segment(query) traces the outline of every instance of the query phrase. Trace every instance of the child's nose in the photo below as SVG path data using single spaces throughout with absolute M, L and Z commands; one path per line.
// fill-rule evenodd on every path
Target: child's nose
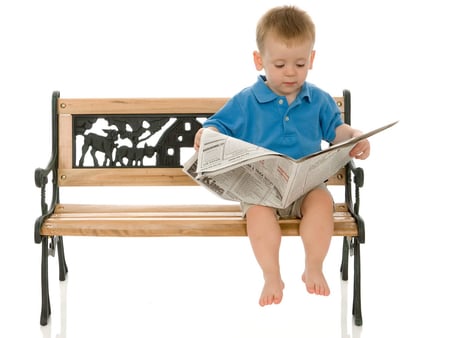
M 289 65 L 285 67 L 285 75 L 294 75 L 296 73 L 295 70 L 295 66 L 289 66 Z

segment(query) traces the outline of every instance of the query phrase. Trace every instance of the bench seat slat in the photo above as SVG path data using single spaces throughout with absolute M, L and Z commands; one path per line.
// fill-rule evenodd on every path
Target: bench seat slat
M 54 214 L 83 213 L 128 213 L 163 212 L 168 212 L 172 213 L 176 211 L 189 212 L 196 212 L 200 213 L 207 212 L 236 212 L 241 213 L 239 204 L 232 203 L 228 204 L 202 204 L 156 205 L 121 205 L 77 204 L 58 204 L 55 209 Z M 336 203 L 335 206 L 336 211 L 343 212 L 348 212 L 347 207 L 344 203 Z
M 57 207 L 54 214 L 46 220 L 41 229 L 41 234 L 48 236 L 100 236 L 147 237 L 170 236 L 247 236 L 245 219 L 243 219 L 238 205 L 154 205 L 150 206 L 126 205 L 119 206 L 107 205 L 86 205 L 64 204 Z M 335 223 L 334 236 L 357 236 L 357 226 L 355 220 L 348 211 L 340 211 L 338 204 L 334 217 Z M 282 219 L 280 225 L 284 236 L 298 236 L 300 220 L 296 219 Z

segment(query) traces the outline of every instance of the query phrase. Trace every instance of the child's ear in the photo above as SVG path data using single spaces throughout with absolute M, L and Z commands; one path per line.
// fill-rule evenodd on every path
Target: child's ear
M 253 57 L 256 70 L 260 71 L 263 70 L 263 65 L 261 55 L 258 51 L 254 51 L 253 53 Z
M 310 56 L 309 69 L 312 69 L 313 67 L 313 65 L 315 57 L 315 50 L 312 50 Z

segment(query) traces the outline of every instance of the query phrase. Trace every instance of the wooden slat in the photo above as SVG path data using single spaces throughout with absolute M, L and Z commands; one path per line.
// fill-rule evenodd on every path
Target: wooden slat
M 115 205 L 79 204 L 58 204 L 55 209 L 54 213 L 58 215 L 71 214 L 86 214 L 91 213 L 102 214 L 117 213 L 115 214 L 126 213 L 173 213 L 177 212 L 188 213 L 211 213 L 215 212 L 224 213 L 237 213 L 241 214 L 241 211 L 239 203 L 232 203 L 228 204 L 181 204 L 177 205 L 173 204 L 167 205 Z M 349 213 L 345 203 L 336 203 L 335 208 L 336 212 L 343 213 Z
M 327 185 L 345 185 L 345 179 L 346 175 L 345 168 L 341 168 L 338 172 L 329 178 L 327 182 Z
M 61 114 L 159 114 L 169 113 L 168 114 L 178 113 L 182 114 L 187 113 L 211 113 L 217 111 L 227 102 L 228 98 L 136 98 L 112 99 L 108 98 L 76 99 L 60 98 L 58 101 L 58 112 Z M 335 99 L 342 113 L 344 111 L 344 101 L 343 97 L 338 96 L 333 98 Z
M 342 96 L 338 96 L 334 97 L 334 99 L 336 102 L 342 114 L 345 110 L 344 99 Z
M 73 150 L 72 143 L 73 136 L 72 129 L 73 125 L 72 124 L 72 116 L 70 115 L 64 114 L 59 116 L 59 151 L 58 149 L 59 165 L 58 163 L 59 168 L 72 168 L 72 148 Z
M 200 213 L 205 212 L 211 213 L 212 212 L 240 212 L 240 205 L 237 203 L 232 203 L 228 204 L 204 204 L 162 205 L 103 205 L 81 204 L 59 204 L 55 209 L 55 214 L 74 214 L 79 213 L 83 214 L 88 213 L 135 213 L 158 212 L 165 212 L 172 213 L 177 211 L 186 212 L 196 212 Z M 345 208 L 345 205 L 341 205 Z
M 122 114 L 164 114 L 213 113 L 220 109 L 227 101 L 227 98 L 149 98 L 103 99 L 72 99 L 60 98 L 58 101 L 58 112 L 61 114 Z
M 54 215 L 47 219 L 41 229 L 41 234 L 49 236 L 106 236 L 147 237 L 170 236 L 247 236 L 245 219 L 241 215 L 239 205 L 181 205 L 150 206 L 78 205 L 70 204 L 68 205 L 59 205 L 56 209 Z M 356 236 L 358 232 L 355 221 L 348 211 L 338 205 L 334 216 L 335 222 L 334 236 Z M 283 236 L 298 236 L 300 220 L 296 219 L 282 219 L 280 223 Z
M 194 186 L 198 184 L 184 173 L 181 168 L 109 168 L 105 169 L 99 168 L 84 168 L 80 169 L 60 169 L 58 173 L 58 182 L 60 186 Z M 329 178 L 327 185 L 345 185 L 345 169 L 343 168 L 337 173 Z
M 106 169 L 96 168 L 84 168 L 80 169 L 60 169 L 58 179 L 60 186 L 188 186 L 197 185 L 197 183 L 184 173 L 181 168 L 110 168 Z

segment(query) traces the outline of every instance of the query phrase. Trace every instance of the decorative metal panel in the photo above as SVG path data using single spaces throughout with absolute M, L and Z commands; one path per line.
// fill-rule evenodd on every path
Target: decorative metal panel
M 188 115 L 184 114 L 158 115 L 153 114 L 145 115 L 140 114 L 130 115 L 121 115 L 106 114 L 102 115 L 73 115 L 73 168 L 97 168 L 152 167 L 181 167 L 184 160 L 181 156 L 184 150 L 192 153 L 195 134 L 202 125 L 202 121 L 209 115 L 202 114 Z

